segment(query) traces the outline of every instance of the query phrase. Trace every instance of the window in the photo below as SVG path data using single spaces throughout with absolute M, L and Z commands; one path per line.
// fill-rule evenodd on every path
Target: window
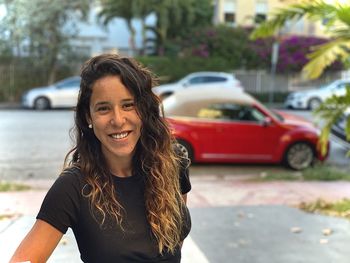
M 57 83 L 56 86 L 56 87 L 60 89 L 67 88 L 79 87 L 80 85 L 80 78 L 73 78 L 75 79 L 70 79 L 64 80 L 62 81 Z
M 229 25 L 234 25 L 235 23 L 236 17 L 235 19 L 236 8 L 236 4 L 235 0 L 225 0 L 223 8 L 224 16 L 224 22 Z
M 228 120 L 237 121 L 246 121 L 259 122 L 265 120 L 265 115 L 253 107 L 248 105 L 242 105 L 230 103 L 222 103 L 220 104 L 213 104 L 203 108 L 198 111 L 197 117 L 201 118 L 212 119 Z
M 267 2 L 265 1 L 259 0 L 256 2 L 255 11 L 255 19 L 254 17 L 255 23 L 259 24 L 267 19 L 268 7 Z
M 190 79 L 188 83 L 192 85 L 193 84 L 202 84 L 211 83 L 222 82 L 226 82 L 227 80 L 228 79 L 224 77 L 212 76 L 201 76 L 197 77 L 194 77 Z

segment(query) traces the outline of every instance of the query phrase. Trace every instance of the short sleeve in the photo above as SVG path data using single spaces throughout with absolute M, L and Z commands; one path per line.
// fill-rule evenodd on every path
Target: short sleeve
M 76 223 L 78 218 L 79 214 L 81 199 L 81 191 L 82 187 L 81 178 L 79 177 L 80 173 L 76 174 L 78 173 L 72 170 L 77 168 L 71 168 L 71 170 L 66 171 L 61 174 L 49 190 L 45 197 L 38 214 L 36 218 L 44 221 L 48 223 L 63 233 L 66 233 L 67 229 Z
M 188 193 L 191 189 L 191 185 L 189 177 L 189 169 L 187 165 L 185 167 L 182 163 L 180 169 L 180 183 L 181 193 L 184 194 Z

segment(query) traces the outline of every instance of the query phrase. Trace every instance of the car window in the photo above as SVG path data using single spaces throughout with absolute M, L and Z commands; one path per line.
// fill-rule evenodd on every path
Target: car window
M 205 81 L 204 77 L 200 76 L 201 77 L 194 77 L 190 79 L 189 79 L 188 83 L 191 84 L 197 84 L 204 83 Z
M 189 79 L 188 83 L 191 84 L 197 84 L 210 83 L 223 82 L 227 81 L 227 78 L 223 77 L 215 76 L 196 76 L 198 77 L 194 77 L 190 79 Z
M 213 104 L 206 107 L 201 108 L 198 112 L 197 117 L 201 118 L 214 119 L 226 120 L 241 121 L 250 121 L 257 122 L 265 120 L 265 115 L 255 108 L 249 105 L 243 105 L 228 103 L 221 103 L 219 104 Z
M 227 81 L 227 78 L 223 77 L 212 76 L 208 76 L 204 78 L 206 84 L 207 83 L 219 82 L 223 82 Z
M 62 88 L 79 87 L 80 83 L 80 80 L 78 79 L 71 79 L 69 80 L 65 80 L 60 82 L 56 84 L 56 87 L 62 89 Z

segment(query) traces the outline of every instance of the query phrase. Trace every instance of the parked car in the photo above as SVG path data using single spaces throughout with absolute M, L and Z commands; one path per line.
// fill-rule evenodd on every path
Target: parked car
M 60 81 L 51 85 L 42 87 L 34 88 L 29 90 L 22 95 L 22 106 L 28 108 L 32 108 L 38 110 L 43 110 L 53 108 L 65 108 L 74 107 L 76 104 L 78 96 L 80 84 L 80 76 L 72 76 L 74 77 L 67 78 Z
M 233 74 L 222 72 L 196 72 L 188 75 L 181 79 L 176 83 L 166 84 L 158 86 L 153 89 L 154 93 L 161 97 L 163 99 L 177 91 L 182 89 L 191 88 L 195 87 L 200 88 L 208 86 L 213 86 L 228 87 L 243 90 L 242 86 L 239 80 L 237 80 Z
M 287 96 L 284 104 L 286 108 L 299 109 L 308 109 L 313 110 L 319 107 L 322 102 L 334 95 L 338 96 L 342 96 L 346 94 L 346 86 L 350 84 L 350 79 L 345 79 L 343 80 L 337 80 L 329 84 L 319 88 L 311 89 L 303 91 L 299 91 L 293 92 Z
M 302 118 L 287 113 L 271 111 L 245 92 L 227 88 L 203 88 L 199 89 L 189 89 L 177 92 L 163 101 L 164 113 L 170 124 L 174 135 L 182 150 L 193 162 L 218 163 L 282 163 L 295 170 L 301 170 L 311 166 L 316 159 L 323 161 L 327 156 L 323 156 L 318 147 L 319 131 L 313 124 Z
M 350 122 L 350 108 L 348 108 L 348 109 L 331 128 L 331 134 L 333 139 L 335 139 L 335 140 L 346 148 L 350 150 L 350 139 L 347 138 L 346 129 L 347 122 Z

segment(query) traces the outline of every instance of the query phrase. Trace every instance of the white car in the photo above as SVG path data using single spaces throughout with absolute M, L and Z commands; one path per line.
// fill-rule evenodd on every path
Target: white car
M 242 86 L 239 80 L 237 80 L 233 74 L 222 72 L 196 72 L 188 75 L 181 79 L 176 83 L 166 84 L 154 87 L 153 92 L 163 99 L 179 90 L 196 87 L 200 88 L 209 87 L 209 86 L 214 87 L 226 87 L 238 89 L 243 90 Z
M 325 86 L 318 88 L 302 91 L 293 92 L 289 94 L 285 101 L 284 105 L 286 108 L 299 109 L 308 109 L 313 110 L 319 107 L 321 103 L 325 101 L 326 99 L 331 97 L 334 95 L 338 96 L 342 96 L 346 94 L 346 86 L 350 84 L 350 79 L 345 79 L 343 80 L 337 80 Z
M 81 80 L 79 76 L 75 76 L 60 81 L 49 86 L 35 88 L 29 90 L 22 95 L 22 106 L 26 108 L 32 108 L 38 110 L 43 110 L 53 108 L 71 108 L 76 106 L 80 85 Z

